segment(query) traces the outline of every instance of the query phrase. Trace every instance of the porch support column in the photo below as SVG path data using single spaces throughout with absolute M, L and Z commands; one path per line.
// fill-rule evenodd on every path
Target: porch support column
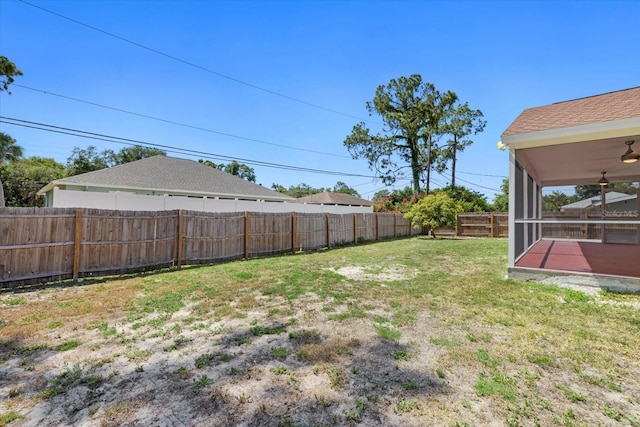
M 509 153 L 509 198 L 508 221 L 509 225 L 508 244 L 508 267 L 512 269 L 515 265 L 516 253 L 516 242 L 518 233 L 518 229 L 522 225 L 516 225 L 515 221 L 516 217 L 516 211 L 520 211 L 519 203 L 516 202 L 517 196 L 521 191 L 521 185 L 519 185 L 517 175 L 517 163 L 514 150 L 510 148 Z

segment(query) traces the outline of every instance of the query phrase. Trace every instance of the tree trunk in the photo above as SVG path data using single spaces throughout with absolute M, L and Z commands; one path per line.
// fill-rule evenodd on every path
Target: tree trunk
M 411 153 L 411 164 L 414 195 L 418 195 L 420 191 L 420 163 L 418 145 L 419 138 L 415 136 L 415 139 L 408 141 L 410 147 Z
M 426 189 L 426 195 L 428 195 L 430 190 L 430 182 L 431 158 L 432 146 L 431 135 L 429 135 L 427 145 L 428 143 L 427 150 L 427 168 Z
M 457 144 L 457 137 L 455 134 L 454 137 L 453 149 L 452 158 L 452 173 L 451 186 L 455 188 L 455 176 L 456 164 Z
M 5 206 L 5 202 L 3 185 L 1 179 L 0 182 L 0 208 L 6 207 Z

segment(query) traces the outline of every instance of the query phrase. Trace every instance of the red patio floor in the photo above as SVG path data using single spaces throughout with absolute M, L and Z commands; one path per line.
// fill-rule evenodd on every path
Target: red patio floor
M 620 244 L 606 244 L 594 242 L 553 240 L 540 240 L 516 263 L 515 267 L 582 272 L 597 274 L 640 278 L 640 245 Z

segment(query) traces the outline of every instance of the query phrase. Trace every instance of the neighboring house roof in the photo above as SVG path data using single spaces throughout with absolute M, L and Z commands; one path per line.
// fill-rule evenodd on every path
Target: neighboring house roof
M 627 89 L 568 101 L 556 103 L 549 105 L 525 109 L 504 132 L 504 136 L 589 124 L 631 118 L 640 116 L 640 87 Z
M 40 195 L 47 193 L 55 186 L 86 186 L 104 188 L 115 188 L 123 191 L 150 190 L 158 193 L 175 194 L 183 194 L 204 197 L 218 197 L 241 198 L 282 201 L 293 201 L 293 198 L 192 160 L 176 158 L 159 155 L 112 167 L 53 181 L 39 191 Z
M 341 193 L 323 192 L 296 199 L 294 202 L 299 203 L 315 204 L 336 205 L 359 206 L 373 206 L 373 202 L 347 194 Z
M 591 207 L 597 207 L 601 206 L 601 196 L 599 195 L 593 197 L 562 206 L 561 205 L 561 210 L 580 210 L 585 209 Z M 616 192 L 605 192 L 605 203 L 608 204 L 616 203 L 631 200 L 635 200 L 638 196 L 635 194 L 628 194 Z

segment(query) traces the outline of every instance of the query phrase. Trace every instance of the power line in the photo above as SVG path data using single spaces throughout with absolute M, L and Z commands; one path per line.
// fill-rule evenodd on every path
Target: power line
M 508 178 L 508 176 L 500 175 L 483 174 L 475 173 L 460 171 L 455 171 L 458 173 L 467 174 L 465 175 L 482 176 L 487 177 L 504 178 Z
M 484 189 L 499 193 L 502 191 L 497 189 L 480 185 L 470 181 L 468 181 L 458 177 L 457 179 L 470 185 L 475 187 Z M 437 172 L 439 175 L 446 179 L 446 178 L 442 173 L 438 172 Z
M 317 154 L 345 158 L 350 158 L 350 156 L 336 154 L 307 149 L 285 145 L 237 135 L 196 126 L 161 118 L 156 117 L 119 108 L 80 99 L 22 85 L 14 83 L 13 86 L 19 87 L 48 95 L 57 97 L 94 106 L 132 115 L 166 123 L 215 134 L 258 143 Z
M 330 108 L 319 105 L 272 90 L 229 76 L 219 72 L 180 58 L 131 40 L 99 28 L 85 23 L 29 2 L 25 0 L 18 0 L 25 4 L 76 24 L 82 26 L 140 48 L 164 57 L 183 64 L 217 76 L 254 89 L 276 96 L 318 109 L 351 118 L 363 121 L 368 121 L 368 120 Z
M 96 133 L 75 129 L 8 117 L 0 116 L 0 123 L 4 123 L 12 125 L 35 129 L 54 133 L 58 133 L 72 136 L 109 142 L 127 145 L 140 145 L 164 149 L 174 153 L 202 156 L 218 160 L 233 161 L 233 160 L 240 161 L 246 164 L 273 168 L 294 171 L 330 175 L 370 178 L 377 178 L 374 176 L 309 168 L 249 159 L 239 158 L 218 154 L 166 145 Z

